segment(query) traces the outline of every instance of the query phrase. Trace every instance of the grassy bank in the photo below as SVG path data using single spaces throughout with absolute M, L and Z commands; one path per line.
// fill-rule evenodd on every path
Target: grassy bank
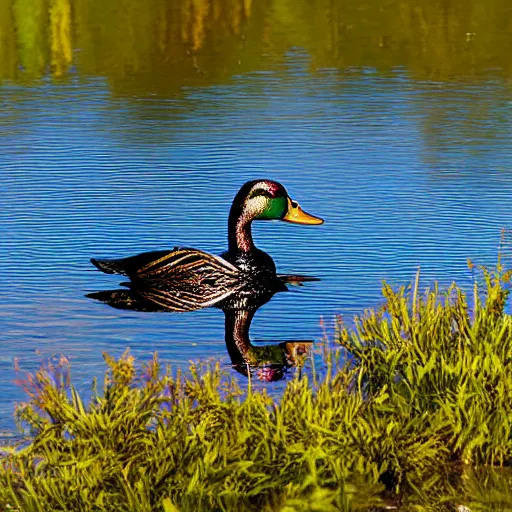
M 355 328 L 346 329 L 340 322 L 336 334 L 337 350 L 325 350 L 326 374 L 319 383 L 302 374 L 289 382 L 283 396 L 276 401 L 262 391 L 244 392 L 218 368 L 192 368 L 188 374 L 173 374 L 155 361 L 139 369 L 128 354 L 116 361 L 106 356 L 108 368 L 102 388 L 94 391 L 92 401 L 85 405 L 70 383 L 67 362 L 47 367 L 25 382 L 31 400 L 18 409 L 19 419 L 33 431 L 33 442 L 14 453 L 6 454 L 0 469 L 0 508 L 26 511 L 115 510 L 146 511 L 250 510 L 313 511 L 377 510 L 390 505 L 406 510 L 454 510 L 461 503 L 475 510 L 512 510 L 512 477 L 506 468 L 512 463 L 512 319 L 504 310 L 508 294 L 503 281 L 509 276 L 483 271 L 482 284 L 469 298 L 455 285 L 445 292 L 435 288 L 420 293 L 418 279 L 412 287 L 393 290 L 384 284 L 382 306 L 355 319 Z

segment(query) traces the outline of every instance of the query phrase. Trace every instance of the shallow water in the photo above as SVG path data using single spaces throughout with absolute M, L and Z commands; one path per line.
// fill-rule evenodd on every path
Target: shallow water
M 222 312 L 212 308 L 185 314 L 123 312 L 85 298 L 85 293 L 116 287 L 120 279 L 99 273 L 89 262 L 90 256 L 116 257 L 183 244 L 216 253 L 225 251 L 227 214 L 233 197 L 245 180 L 263 177 L 279 180 L 306 210 L 327 220 L 324 225 L 307 227 L 265 221 L 254 225 L 255 242 L 274 257 L 279 273 L 316 275 L 322 280 L 278 295 L 256 313 L 250 332 L 252 340 L 321 339 L 321 317 L 330 325 L 337 313 L 349 321 L 353 314 L 379 304 L 381 280 L 407 285 L 421 266 L 422 283 L 457 281 L 468 288 L 473 280 L 465 259 L 488 265 L 496 263 L 501 229 L 511 226 L 512 165 L 511 8 L 508 3 L 495 0 L 484 10 L 476 3 L 369 2 L 349 11 L 341 2 L 267 2 L 257 7 L 249 1 L 141 2 L 127 0 L 120 11 L 114 2 L 0 0 L 0 163 L 1 210 L 0 283 L 0 429 L 13 431 L 13 403 L 25 397 L 15 382 L 15 361 L 29 371 L 53 353 L 71 358 L 74 383 L 82 389 L 104 370 L 102 351 L 119 356 L 127 347 L 142 361 L 157 350 L 165 362 L 183 366 L 189 361 L 213 357 L 228 366 Z

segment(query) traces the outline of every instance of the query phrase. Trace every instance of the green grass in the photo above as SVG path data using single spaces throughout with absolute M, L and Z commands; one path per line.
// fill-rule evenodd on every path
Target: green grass
M 356 318 L 352 329 L 339 322 L 335 337 L 336 349 L 325 348 L 326 375 L 317 383 L 301 372 L 287 384 L 283 396 L 275 400 L 261 390 L 244 391 L 217 366 L 191 368 L 187 374 L 173 374 L 155 358 L 151 364 L 138 368 L 129 353 L 118 360 L 106 356 L 107 370 L 102 388 L 93 390 L 93 398 L 86 406 L 69 382 L 67 361 L 40 370 L 25 383 L 30 399 L 17 410 L 19 421 L 31 430 L 34 440 L 27 446 L 5 454 L 0 469 L 0 509 L 27 511 L 197 511 L 206 510 L 251 511 L 321 511 L 376 510 L 391 504 L 405 511 L 456 510 L 456 504 L 465 504 L 473 511 L 512 510 L 512 477 L 507 468 L 512 462 L 512 318 L 504 311 L 508 296 L 504 282 L 508 278 L 499 267 L 495 273 L 483 270 L 481 287 L 476 287 L 469 300 L 456 285 L 442 292 L 436 286 L 420 294 L 418 279 L 412 286 L 395 290 L 383 285 L 383 305 Z

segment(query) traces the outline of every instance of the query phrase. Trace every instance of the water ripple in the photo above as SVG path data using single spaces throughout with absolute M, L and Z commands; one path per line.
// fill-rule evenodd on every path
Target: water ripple
M 116 98 L 103 80 L 82 80 L 73 84 L 2 85 L 3 100 L 8 107 L 0 112 L 1 208 L 0 272 L 3 278 L 0 288 L 0 346 L 6 355 L 0 361 L 5 376 L 0 399 L 0 429 L 11 425 L 12 402 L 22 396 L 12 383 L 15 357 L 28 370 L 50 353 L 70 355 L 78 381 L 84 383 L 102 371 L 101 351 L 119 354 L 128 346 L 142 360 L 158 349 L 165 361 L 184 366 L 188 360 L 214 356 L 226 359 L 222 313 L 213 309 L 187 315 L 141 314 L 113 310 L 85 299 L 84 293 L 117 285 L 118 279 L 97 273 L 89 263 L 90 256 L 122 256 L 185 244 L 220 254 L 226 247 L 226 219 L 232 199 L 242 182 L 259 176 L 280 180 L 305 209 L 327 219 L 322 227 L 299 227 L 276 222 L 255 224 L 254 233 L 258 246 L 272 254 L 280 272 L 316 275 L 323 280 L 276 297 L 256 314 L 251 333 L 254 338 L 321 339 L 320 317 L 329 322 L 337 314 L 350 315 L 380 303 L 380 282 L 385 279 L 396 285 L 409 283 L 420 266 L 424 285 L 436 278 L 446 285 L 455 279 L 470 287 L 472 277 L 465 259 L 491 265 L 496 260 L 501 228 L 510 226 L 510 200 L 512 196 L 511 91 L 500 81 L 449 84 L 412 81 L 401 71 L 387 78 L 322 70 L 314 74 L 289 61 L 270 72 L 235 76 L 228 85 L 183 89 L 181 98 Z

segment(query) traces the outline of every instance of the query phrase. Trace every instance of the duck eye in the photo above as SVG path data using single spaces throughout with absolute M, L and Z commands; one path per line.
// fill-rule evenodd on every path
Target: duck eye
M 253 191 L 250 195 L 250 198 L 261 196 L 269 198 L 273 198 L 273 196 L 271 192 L 261 188 L 262 189 L 257 189 Z
M 292 208 L 296 208 L 298 207 L 298 203 L 296 201 L 292 200 L 291 201 Z

